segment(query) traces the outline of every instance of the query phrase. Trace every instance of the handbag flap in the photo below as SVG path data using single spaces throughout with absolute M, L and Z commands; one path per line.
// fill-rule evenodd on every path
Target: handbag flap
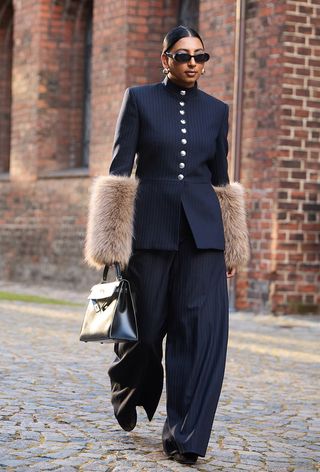
M 115 280 L 117 281 L 106 283 L 101 283 L 94 285 L 91 289 L 91 291 L 88 297 L 88 299 L 94 299 L 96 300 L 103 299 L 111 297 L 118 286 L 119 286 L 120 282 L 119 280 Z

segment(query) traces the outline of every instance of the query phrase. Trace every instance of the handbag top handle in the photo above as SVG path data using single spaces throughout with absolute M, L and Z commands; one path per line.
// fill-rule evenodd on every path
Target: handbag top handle
M 120 265 L 118 262 L 115 262 L 114 264 L 116 271 L 116 276 L 118 280 L 122 280 L 122 277 Z M 104 268 L 103 275 L 103 281 L 104 283 L 107 279 L 107 277 L 109 269 L 110 266 L 106 264 Z

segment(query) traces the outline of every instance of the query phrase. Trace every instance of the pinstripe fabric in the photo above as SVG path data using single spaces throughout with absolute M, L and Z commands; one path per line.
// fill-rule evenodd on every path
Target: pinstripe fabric
M 119 343 L 114 346 L 116 356 L 108 371 L 111 382 L 112 393 L 111 397 L 116 416 L 137 405 L 143 405 L 150 421 L 153 417 L 159 401 L 163 387 L 162 346 L 163 337 L 167 334 L 166 351 L 166 364 L 167 418 L 164 425 L 162 437 L 164 450 L 178 449 L 182 452 L 193 452 L 201 456 L 205 455 L 223 380 L 227 348 L 228 330 L 228 299 L 224 257 L 223 251 L 213 249 L 201 250 L 197 249 L 185 212 L 181 209 L 177 251 L 157 250 L 135 250 L 130 259 L 125 275 L 130 281 L 136 293 L 139 336 L 139 343 Z
M 228 140 L 228 105 L 220 100 L 198 89 L 197 84 L 192 89 L 185 89 L 175 84 L 166 77 L 163 82 L 141 86 L 132 87 L 126 90 L 116 128 L 111 164 L 109 172 L 116 175 L 131 175 L 135 155 L 137 155 L 137 166 L 136 175 L 141 179 L 136 200 L 133 247 L 137 249 L 150 249 L 177 250 L 179 241 L 179 214 L 182 201 L 194 238 L 197 248 L 209 248 L 224 249 L 224 238 L 220 206 L 212 185 L 223 185 L 229 182 L 227 168 Z
M 229 182 L 227 168 L 228 105 L 194 87 L 184 90 L 166 78 L 160 83 L 128 88 L 125 93 L 116 128 L 110 174 L 131 176 L 135 155 L 137 159 L 136 175 L 140 179 L 135 208 L 133 251 L 124 275 L 129 279 L 136 294 L 139 335 L 139 343 L 115 343 L 114 348 L 116 356 L 108 371 L 111 383 L 111 398 L 116 416 L 121 416 L 139 404 L 143 406 L 150 421 L 154 415 L 163 389 L 162 342 L 166 334 L 166 365 L 167 415 L 162 434 L 164 450 L 178 449 L 182 452 L 193 452 L 201 456 L 205 455 L 224 375 L 228 333 L 228 299 L 224 255 L 224 238 L 220 206 L 212 185 L 223 185 Z

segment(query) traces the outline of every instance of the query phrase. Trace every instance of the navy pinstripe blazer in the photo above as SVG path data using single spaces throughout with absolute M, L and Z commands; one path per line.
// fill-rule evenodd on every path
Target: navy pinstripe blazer
M 229 183 L 227 165 L 228 143 L 227 139 L 229 107 L 226 103 L 200 90 L 196 82 L 195 87 L 183 89 L 166 77 L 162 82 L 128 88 L 125 92 L 116 127 L 111 163 L 109 174 L 130 176 L 137 155 L 136 175 L 140 181 L 136 198 L 133 243 L 133 249 L 151 249 L 178 250 L 179 218 L 182 203 L 191 228 L 197 247 L 205 249 L 211 248 L 224 249 L 224 241 L 223 226 L 219 202 L 212 185 L 219 186 Z

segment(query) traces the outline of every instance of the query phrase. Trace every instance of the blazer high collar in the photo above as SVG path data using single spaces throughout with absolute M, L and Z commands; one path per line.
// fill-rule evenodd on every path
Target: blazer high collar
M 167 91 L 168 91 L 173 94 L 178 98 L 182 99 L 196 96 L 198 91 L 198 87 L 197 80 L 195 83 L 193 87 L 189 88 L 184 87 L 179 85 L 175 83 L 166 76 L 163 80 L 162 83 Z

